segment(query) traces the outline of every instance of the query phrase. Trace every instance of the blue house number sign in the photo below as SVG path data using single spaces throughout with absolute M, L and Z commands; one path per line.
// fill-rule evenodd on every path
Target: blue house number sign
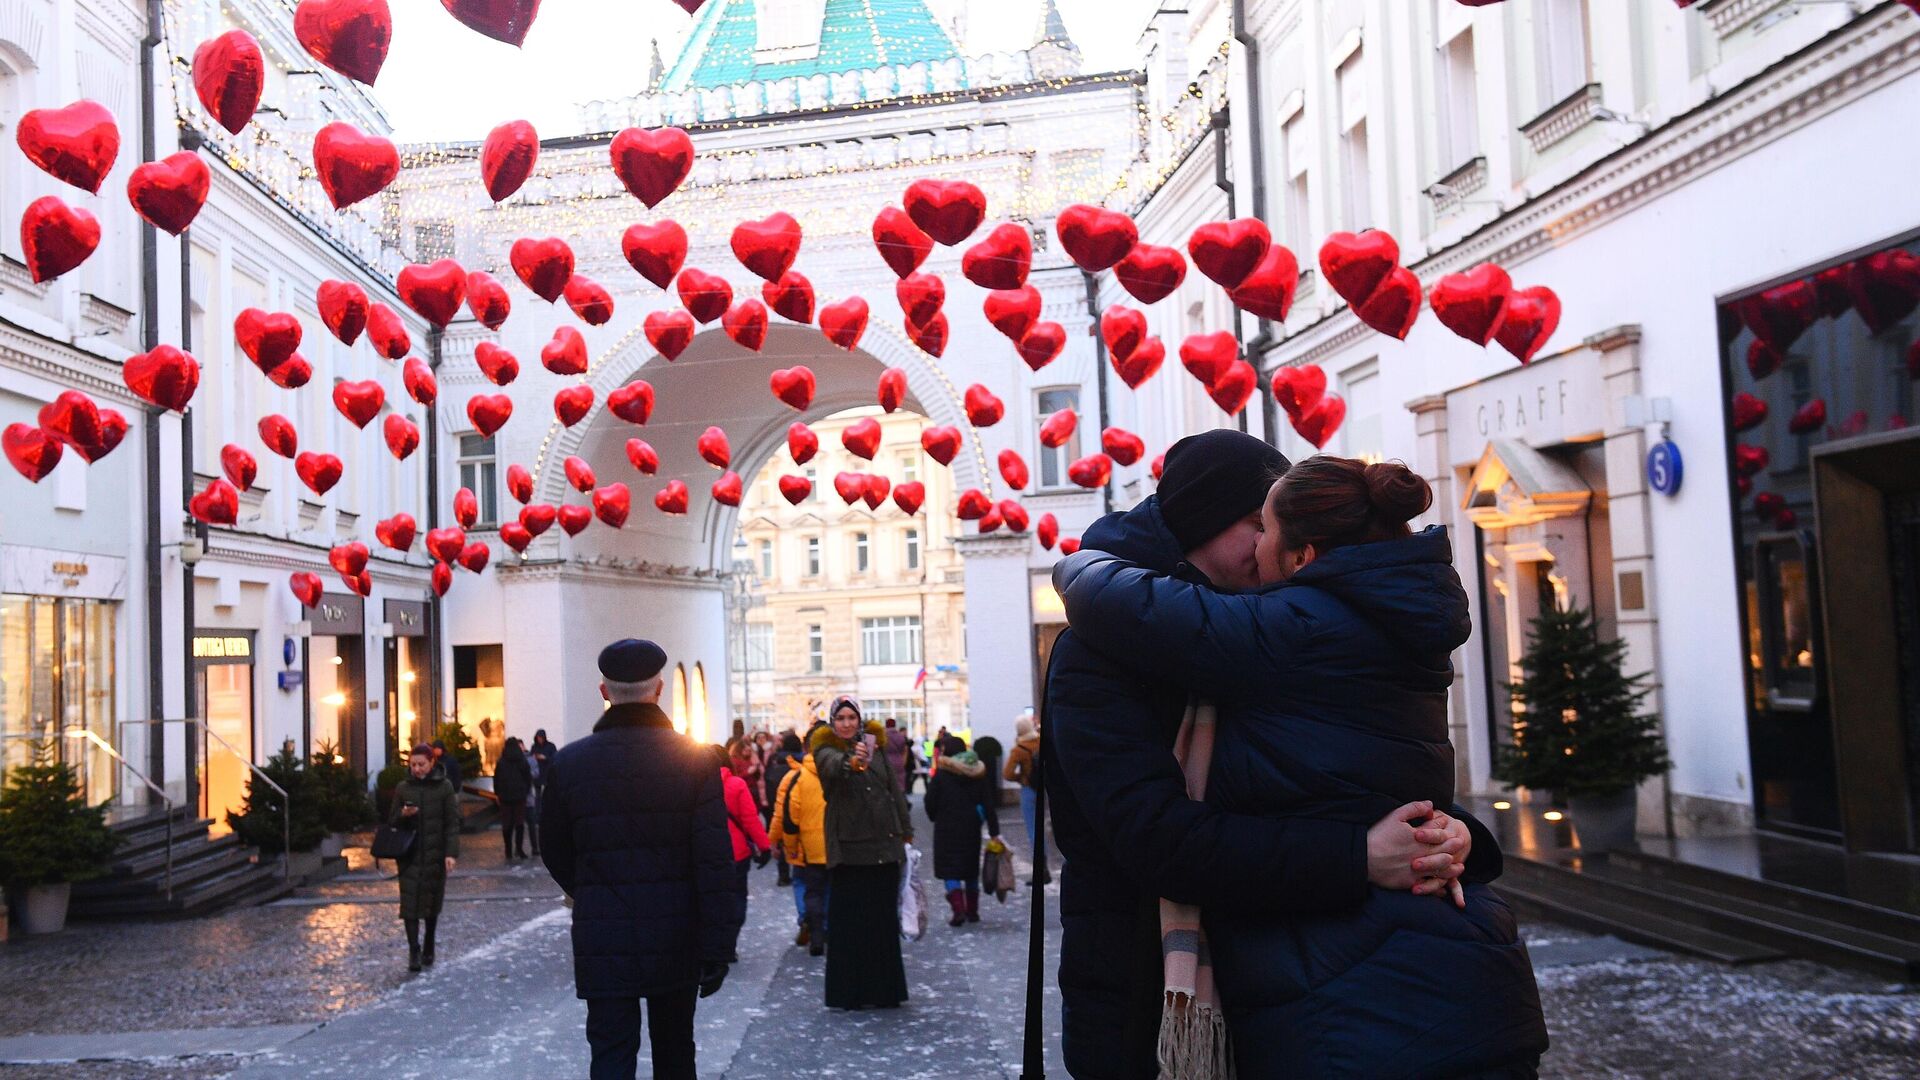
M 1675 495 L 1681 487 L 1683 476 L 1683 459 L 1679 448 L 1670 440 L 1663 438 L 1649 450 L 1646 461 L 1646 473 L 1649 483 L 1656 491 L 1669 496 Z

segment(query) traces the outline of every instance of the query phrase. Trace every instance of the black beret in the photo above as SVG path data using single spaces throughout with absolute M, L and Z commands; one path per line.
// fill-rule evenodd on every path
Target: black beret
M 626 683 L 640 683 L 648 681 L 660 674 L 667 662 L 667 654 L 655 642 L 639 639 L 625 639 L 606 646 L 599 655 L 598 666 L 603 677 L 609 682 Z

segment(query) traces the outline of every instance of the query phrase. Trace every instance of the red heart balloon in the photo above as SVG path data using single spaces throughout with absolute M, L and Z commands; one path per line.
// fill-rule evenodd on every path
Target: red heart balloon
M 577 456 L 568 456 L 563 462 L 563 471 L 569 484 L 582 493 L 588 493 L 596 486 L 597 480 L 594 471 L 588 462 Z
M 362 287 L 352 282 L 329 279 L 321 283 L 316 290 L 316 303 L 323 322 L 342 344 L 352 346 L 366 327 L 370 312 L 368 296 Z
M 563 239 L 555 237 L 540 239 L 521 237 L 510 245 L 509 262 L 518 277 L 531 291 L 544 300 L 552 302 L 560 297 L 573 274 L 575 262 L 573 252 Z
M 100 424 L 99 435 L 95 442 L 74 447 L 76 453 L 89 463 L 98 462 L 122 442 L 129 430 L 129 425 L 124 415 L 117 410 L 103 407 L 99 409 Z
M 411 339 L 403 319 L 393 309 L 382 303 L 376 303 L 370 306 L 367 327 L 367 336 L 377 354 L 388 360 L 398 360 L 406 356 L 411 347 Z
M 792 505 L 797 505 L 809 498 L 812 492 L 812 483 L 806 476 L 783 474 L 778 478 L 777 485 L 782 495 Z
M 1084 488 L 1095 489 L 1106 486 L 1110 481 L 1113 462 L 1105 453 L 1096 453 L 1077 460 L 1068 465 L 1068 477 L 1073 483 Z
M 1083 270 L 1096 273 L 1114 267 L 1129 255 L 1138 243 L 1138 232 L 1135 223 L 1127 215 L 1083 204 L 1074 204 L 1061 211 L 1056 220 L 1056 232 L 1070 259 Z
M 302 387 L 310 381 L 313 373 L 312 365 L 303 357 L 297 354 L 280 365 L 266 372 L 269 380 L 279 387 L 290 390 Z
M 82 208 L 71 206 L 55 196 L 47 195 L 33 201 L 23 213 L 20 230 L 22 251 L 33 281 L 37 284 L 53 280 L 81 265 L 98 246 L 101 238 L 101 227 L 94 215 Z
M 865 493 L 867 477 L 860 473 L 843 471 L 836 474 L 834 484 L 836 491 L 846 504 L 850 506 L 862 501 Z
M 584 338 L 577 329 L 567 325 L 557 326 L 551 339 L 541 350 L 541 361 L 544 368 L 557 375 L 568 376 L 585 374 L 589 367 L 589 356 Z
M 1846 280 L 1848 298 L 1872 334 L 1879 335 L 1903 320 L 1920 305 L 1920 257 L 1903 249 L 1890 249 L 1869 255 L 1848 265 Z
M 977 383 L 968 387 L 963 396 L 963 404 L 970 423 L 976 427 L 989 427 L 997 423 L 1003 418 L 1005 411 L 1004 403 L 985 386 Z
M 257 430 L 262 442 L 268 450 L 290 460 L 296 455 L 298 447 L 297 431 L 293 423 L 281 414 L 269 414 L 258 421 Z
M 994 228 L 985 239 L 971 247 L 964 253 L 961 264 L 963 276 L 982 288 L 992 290 L 1018 289 L 1026 283 L 1032 260 L 1032 238 L 1024 227 L 1010 223 L 1004 223 Z
M 402 268 L 396 279 L 396 291 L 404 303 L 434 326 L 444 328 L 457 314 L 464 300 L 466 273 L 457 262 L 449 258 L 440 260 L 428 265 L 410 264 Z
M 1048 416 L 1041 424 L 1039 430 L 1039 440 L 1044 447 L 1057 448 L 1066 444 L 1077 427 L 1077 414 L 1072 408 L 1060 410 Z
M 323 596 L 324 586 L 323 580 L 316 574 L 304 571 L 290 573 L 289 586 L 293 594 L 303 607 L 310 608 L 317 606 Z
M 576 385 L 556 391 L 553 398 L 553 410 L 557 420 L 565 427 L 572 427 L 586 417 L 592 410 L 595 397 L 592 387 L 587 385 Z
M 900 407 L 904 400 L 908 391 L 907 375 L 904 369 L 890 366 L 882 372 L 877 384 L 877 402 L 885 412 L 892 413 Z
M 490 560 L 491 552 L 489 546 L 482 542 L 474 541 L 464 546 L 458 558 L 460 565 L 471 573 L 482 573 Z
M 905 213 L 921 231 L 940 244 L 951 246 L 964 242 L 979 226 L 985 217 L 986 201 L 983 192 L 971 182 L 922 179 L 910 184 L 903 195 Z
M 1786 509 L 1784 497 L 1775 492 L 1761 492 L 1753 497 L 1753 507 L 1757 515 L 1763 519 L 1773 518 Z
M 64 454 L 61 443 L 39 427 L 22 423 L 15 423 L 7 426 L 0 434 L 0 442 L 11 466 L 32 482 L 37 483 L 51 473 Z
M 650 312 L 645 318 L 643 324 L 645 335 L 655 350 L 670 362 L 678 357 L 692 341 L 696 328 L 693 316 L 684 310 L 677 309 Z
M 765 219 L 755 222 L 743 222 L 735 226 L 731 236 L 731 247 L 736 257 L 746 269 L 769 282 L 778 282 L 788 271 L 797 257 L 802 238 L 802 228 L 798 221 L 785 212 L 776 212 Z
M 893 487 L 892 497 L 897 507 L 908 516 L 916 515 L 923 505 L 926 493 L 925 484 L 915 481 L 907 481 Z
M 621 529 L 630 515 L 631 495 L 627 485 L 619 481 L 592 491 L 591 498 L 593 512 L 608 528 Z
M 235 317 L 234 326 L 236 342 L 252 362 L 264 372 L 270 372 L 293 357 L 303 337 L 303 327 L 293 315 L 283 312 L 268 313 L 257 308 L 245 308 Z
M 1485 263 L 1464 272 L 1445 275 L 1437 280 L 1430 293 L 1429 302 L 1437 319 L 1446 327 L 1470 342 L 1484 346 L 1491 341 L 1504 322 L 1507 304 L 1512 292 L 1511 278 L 1503 268 L 1491 263 Z
M 1745 359 L 1752 378 L 1756 381 L 1763 379 L 1776 371 L 1784 364 L 1786 357 L 1759 338 L 1752 338 Z
M 1381 230 L 1367 230 L 1360 233 L 1335 232 L 1326 239 L 1319 252 L 1319 262 L 1323 277 L 1333 291 L 1358 310 L 1373 294 L 1399 264 L 1399 248 L 1391 235 Z
M 265 58 L 257 40 L 245 30 L 233 29 L 201 43 L 194 52 L 191 68 L 196 97 L 215 121 L 232 134 L 238 135 L 252 119 L 262 97 L 265 80 Z
M 822 332 L 831 343 L 850 352 L 856 348 L 866 328 L 870 314 L 867 302 L 859 296 L 852 296 L 840 301 L 825 305 L 819 309 L 819 324 Z
M 523 553 L 534 538 L 531 532 L 523 525 L 516 521 L 510 521 L 501 525 L 498 530 L 499 537 L 504 544 L 517 553 Z
M 1162 480 L 1164 476 L 1165 459 L 1166 455 L 1164 451 L 1156 456 L 1150 467 L 1150 471 L 1155 481 L 1157 482 Z
M 1323 448 L 1340 426 L 1346 414 L 1345 401 L 1337 395 L 1328 394 L 1320 402 L 1300 417 L 1292 418 L 1291 423 L 1297 433 L 1317 449 Z
M 795 409 L 804 410 L 812 404 L 816 390 L 816 379 L 812 370 L 804 366 L 775 370 L 769 377 L 769 386 L 774 396 Z
M 427 363 L 417 357 L 409 357 L 403 368 L 403 384 L 411 397 L 418 403 L 427 407 L 432 407 L 437 399 L 437 381 Z
M 385 403 L 384 388 L 375 380 L 336 382 L 332 392 L 332 399 L 338 411 L 358 428 L 364 428 L 379 412 Z
M 1153 304 L 1172 294 L 1184 281 L 1187 270 L 1187 261 L 1176 248 L 1140 243 L 1114 266 L 1115 277 L 1124 289 L 1143 304 Z
M 1282 244 L 1271 244 L 1255 271 L 1229 292 L 1229 297 L 1236 306 L 1260 318 L 1283 322 L 1291 308 L 1298 282 L 1299 272 L 1297 260 L 1292 252 Z
M 1028 512 L 1017 500 L 1007 499 L 997 504 L 997 509 L 1009 530 L 1016 533 L 1026 531 L 1030 523 Z
M 483 341 L 475 347 L 475 360 L 484 377 L 496 386 L 508 386 L 517 378 L 520 369 L 517 358 L 507 350 L 490 341 Z
M 542 503 L 534 503 L 523 506 L 518 516 L 519 522 L 531 536 L 537 537 L 545 532 L 557 521 L 558 511 L 553 505 Z
M 497 330 L 511 314 L 511 298 L 504 286 L 490 274 L 483 271 L 475 271 L 468 274 L 465 292 L 467 305 L 474 318 L 490 329 Z
M 1145 455 L 1145 443 L 1139 436 L 1116 426 L 1111 426 L 1101 431 L 1101 449 L 1120 466 L 1132 466 Z
M 1155 374 L 1163 364 L 1166 352 L 1164 343 L 1158 338 L 1148 338 L 1134 349 L 1124 360 L 1114 357 L 1112 365 L 1123 381 L 1131 388 L 1136 389 Z
M 982 535 L 997 531 L 1003 525 L 1003 520 L 997 507 L 992 507 L 987 512 L 977 519 L 977 532 Z
M 140 398 L 163 409 L 184 412 L 197 390 L 201 373 L 200 365 L 191 355 L 169 345 L 160 345 L 146 353 L 128 357 L 122 368 L 123 382 Z
M 1356 317 L 1371 328 L 1403 341 L 1417 320 L 1421 306 L 1421 291 L 1419 281 L 1412 271 L 1395 265 L 1377 288 L 1355 311 Z
M 622 239 L 622 252 L 626 259 L 640 275 L 660 289 L 668 288 L 683 266 L 688 250 L 688 238 L 684 229 L 673 220 L 664 220 L 651 224 L 634 224 L 626 230 Z
M 405 460 L 419 447 L 421 440 L 421 433 L 417 425 L 410 419 L 399 413 L 391 413 L 383 422 L 383 437 L 390 451 L 397 460 Z
M 1749 393 L 1743 391 L 1735 393 L 1731 405 L 1731 426 L 1735 432 L 1744 432 L 1758 426 L 1768 417 L 1769 409 L 1765 401 Z
M 458 21 L 485 36 L 518 47 L 522 44 L 538 13 L 541 0 L 442 0 L 443 7 Z
M 258 463 L 252 454 L 242 447 L 235 444 L 227 444 L 222 447 L 219 456 L 223 474 L 238 491 L 244 492 L 250 490 L 258 474 Z
M 40 428 L 66 446 L 78 449 L 100 446 L 104 440 L 100 409 L 92 399 L 78 390 L 68 390 L 62 392 L 39 410 L 37 418 Z
M 1508 301 L 1505 317 L 1495 335 L 1497 342 L 1523 364 L 1529 363 L 1556 331 L 1561 317 L 1561 303 L 1553 290 L 1544 285 L 1514 291 Z
M 417 536 L 418 528 L 416 520 L 409 514 L 401 512 L 376 523 L 375 534 L 377 541 L 394 551 L 404 553 L 410 550 Z
M 1271 244 L 1270 232 L 1264 223 L 1255 218 L 1239 218 L 1228 221 L 1203 224 L 1194 230 L 1189 239 L 1188 253 L 1198 271 L 1230 291 L 1240 285 L 1260 264 Z
M 576 273 L 566 283 L 563 292 L 569 306 L 582 321 L 591 326 L 600 326 L 610 321 L 614 313 L 614 302 L 612 296 L 603 286 L 589 278 Z
M 1842 264 L 1817 272 L 1813 279 L 1820 310 L 1827 317 L 1837 319 L 1853 307 L 1853 299 L 1849 292 L 1847 280 L 1853 264 Z
M 684 482 L 676 479 L 668 482 L 666 486 L 655 494 L 654 501 L 657 509 L 667 514 L 683 514 L 687 512 L 689 500 L 689 492 Z
M 479 517 L 479 506 L 477 496 L 471 488 L 461 487 L 454 495 L 452 502 L 454 519 L 463 528 L 474 528 Z
M 635 469 L 644 475 L 655 475 L 659 466 L 658 453 L 644 440 L 637 438 L 630 438 L 625 445 L 626 456 Z
M 876 247 L 883 259 L 898 276 L 903 278 L 915 272 L 931 253 L 934 241 L 899 207 L 887 206 L 877 214 L 872 226 L 872 236 Z
M 869 416 L 858 420 L 844 428 L 841 433 L 841 440 L 845 448 L 855 456 L 869 461 L 873 460 L 881 440 L 882 430 L 877 420 Z
M 927 427 L 921 432 L 921 444 L 927 455 L 942 466 L 950 465 L 962 447 L 963 436 L 955 426 L 943 425 Z
M 300 43 L 317 62 L 353 79 L 369 85 L 374 83 L 386 59 L 392 38 L 392 20 L 386 0 L 300 0 L 294 11 L 294 33 Z
M 1011 489 L 1018 491 L 1025 489 L 1030 481 L 1030 470 L 1021 455 L 1015 450 L 1008 448 L 1000 451 L 997 457 L 997 467 L 1002 478 Z
M 647 423 L 654 408 L 655 394 L 651 385 L 643 380 L 636 380 L 613 391 L 607 397 L 608 411 L 621 420 L 638 425 Z
M 1180 346 L 1180 356 L 1183 366 L 1206 387 L 1212 388 L 1219 378 L 1239 357 L 1239 344 L 1231 332 L 1220 331 L 1212 333 L 1191 335 Z
M 116 160 L 120 142 L 117 126 L 110 112 L 97 102 L 82 99 L 64 107 L 31 109 L 21 115 L 16 126 L 16 141 L 29 161 L 56 178 L 91 193 L 97 193 Z
M 458 527 L 443 527 L 429 530 L 426 535 L 425 547 L 428 553 L 438 561 L 449 563 L 457 561 L 467 545 L 467 538 L 464 530 Z
M 956 503 L 956 516 L 962 520 L 981 520 L 992 508 L 992 502 L 985 494 L 977 489 L 966 489 L 959 494 Z
M 767 282 L 762 284 L 762 295 L 767 305 L 777 314 L 793 322 L 807 324 L 813 321 L 815 310 L 815 294 L 809 279 L 797 272 L 789 271 L 777 282 Z
M 752 351 L 759 351 L 764 344 L 769 322 L 767 307 L 758 299 L 746 298 L 734 304 L 723 317 L 722 324 L 727 335 L 737 344 Z
M 323 496 L 339 481 L 344 471 L 344 465 L 336 455 L 303 450 L 295 458 L 296 473 L 302 482 L 318 496 Z
M 1001 333 L 1016 344 L 1023 339 L 1039 319 L 1042 307 L 1042 299 L 1037 289 L 1029 284 L 1013 290 L 997 290 L 989 292 L 983 304 L 983 310 L 988 321 Z
M 210 190 L 211 174 L 205 162 L 193 151 L 181 151 L 158 161 L 143 163 L 132 170 L 127 184 L 128 198 L 137 214 L 157 228 L 177 236 L 188 227 L 204 206 Z
M 362 570 L 359 574 L 351 577 L 343 575 L 342 579 L 350 591 L 364 597 L 370 594 L 372 583 L 370 571 Z
M 1231 415 L 1238 414 L 1252 396 L 1258 384 L 1257 373 L 1250 363 L 1243 360 L 1235 360 L 1225 369 L 1208 388 L 1209 395 L 1219 407 Z
M 1820 305 L 1817 291 L 1811 281 L 1801 279 L 1778 286 L 1737 302 L 1735 306 L 1741 317 L 1753 334 L 1779 351 L 1786 352 L 1819 317 Z
M 709 426 L 697 440 L 697 450 L 702 458 L 716 468 L 725 469 L 730 465 L 731 458 L 730 447 L 725 431 L 716 426 Z
M 733 295 L 731 285 L 723 278 L 692 267 L 681 272 L 676 284 L 683 306 L 698 322 L 705 324 L 720 319 L 731 305 Z
M 710 494 L 715 501 L 726 506 L 737 507 L 741 504 L 743 493 L 743 482 L 738 473 L 728 471 L 711 485 Z
M 1052 550 L 1058 539 L 1058 523 L 1056 517 L 1050 512 L 1042 515 L 1038 521 L 1035 529 L 1036 537 L 1043 550 Z
M 1790 417 L 1788 427 L 1790 432 L 1796 434 L 1806 434 L 1818 431 L 1827 422 L 1827 408 L 1824 398 L 1815 397 L 1803 405 Z
M 890 481 L 883 476 L 869 474 L 865 476 L 865 482 L 863 492 L 863 498 L 870 510 L 877 510 L 882 503 L 886 501 L 891 487 Z
M 923 325 L 908 324 L 907 330 L 910 340 L 924 352 L 937 358 L 943 354 L 949 338 L 949 322 L 945 314 L 941 312 L 934 315 Z
M 480 164 L 483 185 L 492 201 L 501 202 L 515 194 L 531 175 L 539 156 L 539 142 L 536 130 L 529 121 L 513 120 L 496 126 L 489 133 L 482 146 Z M 442 0 L 450 5 L 455 0 Z
M 531 474 L 524 465 L 510 464 L 506 473 L 506 486 L 511 497 L 523 504 L 530 502 L 533 494 L 533 482 Z
M 453 573 L 451 567 L 444 563 L 435 563 L 430 572 L 430 587 L 436 596 L 444 597 L 450 589 L 453 581 Z
M 1734 449 L 1734 466 L 1737 473 L 1743 476 L 1751 476 L 1766 468 L 1770 463 L 1770 453 L 1766 447 L 1743 444 L 1737 444 Z
M 1067 335 L 1064 327 L 1054 321 L 1038 322 L 1019 343 L 1018 350 L 1023 360 L 1030 369 L 1037 372 L 1058 357 L 1067 343 Z
M 561 529 L 570 536 L 576 536 L 591 524 L 593 516 L 589 506 L 569 505 L 558 508 L 558 519 Z
M 466 410 L 470 421 L 481 435 L 489 437 L 498 432 L 510 418 L 513 408 L 512 399 L 504 394 L 477 395 L 469 399 Z
M 619 132 L 610 143 L 610 155 L 614 170 L 630 193 L 651 209 L 675 191 L 691 172 L 695 148 L 686 132 L 676 126 L 650 130 L 630 127 Z
M 351 125 L 336 121 L 321 128 L 314 137 L 312 151 L 314 168 L 323 189 L 336 210 L 345 208 L 381 192 L 397 177 L 401 164 L 395 144 L 383 137 L 364 133 Z
M 816 433 L 804 423 L 795 420 L 789 427 L 787 433 L 787 444 L 790 456 L 796 465 L 803 465 L 814 457 L 819 448 L 819 441 Z
M 941 312 L 946 296 L 944 282 L 937 274 L 916 272 L 905 276 L 896 283 L 896 297 L 902 309 L 905 322 L 911 326 L 925 323 Z
M 1290 417 L 1297 418 L 1316 407 L 1326 392 L 1327 378 L 1323 369 L 1316 365 L 1283 366 L 1276 370 L 1271 379 L 1270 387 L 1275 400 Z
M 1106 309 L 1101 318 L 1101 333 L 1110 355 L 1118 363 L 1126 361 L 1137 347 L 1148 338 L 1148 327 L 1145 315 L 1138 310 L 1115 304 Z

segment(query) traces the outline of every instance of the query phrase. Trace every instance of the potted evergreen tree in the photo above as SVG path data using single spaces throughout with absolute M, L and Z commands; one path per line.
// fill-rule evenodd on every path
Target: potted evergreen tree
M 1531 622 L 1531 639 L 1521 662 L 1523 678 L 1508 685 L 1512 700 L 1513 744 L 1499 748 L 1493 776 L 1512 785 L 1553 791 L 1567 803 L 1582 849 L 1598 851 L 1629 846 L 1635 837 L 1637 784 L 1669 768 L 1657 716 L 1639 711 L 1650 690 L 1645 672 L 1629 677 L 1623 673 L 1625 642 L 1603 640 L 1589 610 L 1548 610 Z
M 263 856 L 288 852 L 294 872 L 303 876 L 319 870 L 320 858 L 314 852 L 328 832 L 318 796 L 313 789 L 307 769 L 290 744 L 260 768 L 265 775 L 288 793 L 288 800 L 254 776 L 250 776 L 247 794 L 240 810 L 227 813 L 227 822 L 242 842 L 258 849 Z M 290 830 L 286 823 L 283 807 L 291 804 Z
M 472 785 L 485 790 L 491 790 L 491 778 L 482 778 L 483 757 L 479 745 L 459 722 L 442 722 L 436 729 L 435 738 L 444 744 L 447 755 L 455 759 L 461 772 L 463 786 Z
M 373 806 L 368 794 L 365 773 L 353 768 L 334 744 L 323 742 L 316 747 L 308 764 L 308 785 L 317 803 L 327 833 L 319 846 L 322 858 L 336 858 L 344 850 L 346 834 L 364 829 L 373 823 Z
M 0 791 L 0 880 L 14 895 L 14 904 L 25 934 L 56 933 L 65 927 L 71 883 L 104 876 L 121 839 L 105 823 L 105 806 L 88 806 L 78 775 L 68 764 L 54 763 L 14 767 Z

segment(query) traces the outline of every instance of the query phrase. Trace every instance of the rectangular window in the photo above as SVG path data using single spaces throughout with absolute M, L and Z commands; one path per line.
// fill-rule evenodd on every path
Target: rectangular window
M 884 722 L 891 719 L 916 742 L 926 737 L 925 709 L 922 700 L 915 698 L 873 699 L 866 703 L 864 714 L 870 718 Z
M 1545 109 L 1569 97 L 1592 81 L 1589 45 L 1587 0 L 1540 0 L 1534 6 L 1536 37 L 1535 43 L 1542 94 L 1541 109 Z
M 817 468 L 810 464 L 804 468 L 803 474 L 808 482 L 809 486 L 809 493 L 806 501 L 817 502 L 822 501 L 822 494 L 820 488 Z
M 1056 489 L 1069 486 L 1066 467 L 1080 455 L 1080 435 L 1078 428 L 1063 446 L 1055 448 L 1038 447 L 1040 489 Z M 1078 388 L 1067 387 L 1039 390 L 1036 395 L 1036 415 L 1042 419 L 1064 409 L 1078 410 Z
M 824 671 L 824 639 L 822 626 L 815 624 L 807 626 L 808 672 L 816 674 Z
M 821 541 L 820 537 L 809 537 L 806 542 L 807 562 L 807 575 L 813 577 L 818 577 L 822 572 L 822 564 Z
M 475 434 L 458 435 L 458 466 L 460 485 L 473 491 L 479 506 L 479 515 L 475 528 L 491 528 L 498 523 L 498 502 L 497 467 L 494 438 Z
M 774 627 L 772 623 L 764 622 L 747 623 L 746 634 L 746 643 L 745 670 L 752 672 L 773 670 L 774 646 Z
M 921 658 L 921 624 L 918 616 L 890 616 L 878 618 L 864 618 L 860 620 L 862 644 L 862 664 L 867 665 L 887 665 L 919 663 Z
M 900 482 L 905 483 L 916 482 L 918 478 L 918 466 L 921 455 L 917 452 L 909 452 L 899 455 Z
M 854 561 L 856 573 L 867 573 L 870 569 L 870 547 L 869 534 L 865 532 L 856 532 L 854 538 Z
M 757 544 L 760 577 L 771 581 L 774 577 L 774 552 L 772 540 L 761 539 Z
M 1370 167 L 1366 117 L 1365 68 L 1362 51 L 1356 50 L 1337 72 L 1341 133 L 1341 164 L 1344 223 L 1348 229 L 1357 231 L 1371 224 Z
M 1282 127 L 1285 181 L 1284 188 L 1284 218 L 1288 241 L 1296 246 L 1307 243 L 1309 236 L 1309 199 L 1308 168 L 1312 152 L 1306 134 L 1306 123 L 1303 111 L 1294 114 Z
M 905 531 L 905 568 L 910 571 L 921 569 L 921 543 L 918 529 L 910 528 Z
M 1440 46 L 1436 60 L 1436 113 L 1439 120 L 1437 149 L 1439 169 L 1444 176 L 1480 155 L 1477 90 L 1473 30 L 1468 28 Z

